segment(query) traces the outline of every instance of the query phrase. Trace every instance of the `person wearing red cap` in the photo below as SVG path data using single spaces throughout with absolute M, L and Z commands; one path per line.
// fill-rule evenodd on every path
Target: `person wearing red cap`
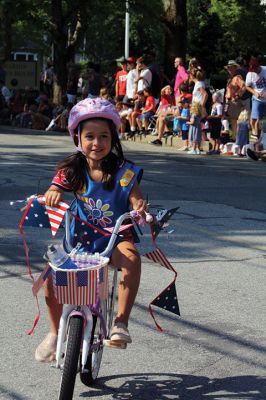
M 249 71 L 246 77 L 246 88 L 252 95 L 252 103 L 251 120 L 252 132 L 255 136 L 259 137 L 260 133 L 260 122 L 266 115 L 266 67 L 260 65 L 259 60 L 255 57 L 251 57 L 249 64 Z
M 116 80 L 115 92 L 116 100 L 117 101 L 123 101 L 124 97 L 126 94 L 126 85 L 128 72 L 127 69 L 127 61 L 124 57 L 122 58 L 117 60 L 118 65 L 120 66 L 121 70 L 117 72 L 115 80 Z

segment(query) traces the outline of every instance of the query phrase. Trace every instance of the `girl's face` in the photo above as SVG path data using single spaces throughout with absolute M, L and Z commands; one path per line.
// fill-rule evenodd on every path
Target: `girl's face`
M 81 142 L 82 148 L 88 160 L 95 161 L 99 161 L 105 157 L 110 153 L 112 147 L 111 142 L 112 144 L 112 136 L 107 121 L 101 120 L 88 120 L 83 126 L 81 134 Z

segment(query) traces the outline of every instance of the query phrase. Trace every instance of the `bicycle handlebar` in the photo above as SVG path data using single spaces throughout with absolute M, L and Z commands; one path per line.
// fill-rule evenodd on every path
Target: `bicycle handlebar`
M 107 246 L 105 250 L 99 255 L 105 256 L 112 250 L 122 224 L 126 219 L 130 219 L 136 222 L 141 220 L 147 223 L 152 223 L 154 220 L 154 216 L 147 212 L 145 212 L 145 220 L 138 211 L 133 210 L 123 214 L 117 219 Z M 66 241 L 67 249 L 70 253 L 73 249 L 70 243 L 70 221 L 71 213 L 67 210 L 65 214 L 65 229 L 66 237 L 65 235 Z M 37 198 L 41 205 L 42 204 L 45 205 L 45 196 L 41 196 Z

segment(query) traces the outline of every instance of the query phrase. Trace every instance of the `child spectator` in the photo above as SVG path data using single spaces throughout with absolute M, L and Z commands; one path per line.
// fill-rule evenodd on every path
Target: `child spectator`
M 128 123 L 128 116 L 132 111 L 130 108 L 130 104 L 125 102 L 117 102 L 116 105 L 116 109 L 120 117 L 121 121 L 121 125 L 119 131 L 119 140 L 124 139 L 127 125 Z
M 226 146 L 228 142 L 230 142 L 229 126 L 229 122 L 227 118 L 223 118 L 221 121 L 221 125 L 222 125 L 221 129 L 220 142 L 220 154 L 225 154 L 226 152 Z
M 17 90 L 12 100 L 10 106 L 11 114 L 11 118 L 13 121 L 15 117 L 19 114 L 23 112 L 24 106 L 24 101 L 23 97 L 22 92 L 21 90 Z
M 145 100 L 144 91 L 138 91 L 136 101 L 135 99 L 133 111 L 132 113 L 129 113 L 128 118 L 130 126 L 130 131 L 127 135 L 128 138 L 132 138 L 135 134 L 136 133 L 137 119 L 142 112 L 142 110 L 145 104 Z
M 171 107 L 175 105 L 175 98 L 172 93 L 172 89 L 170 85 L 168 85 L 161 89 L 161 94 L 160 103 L 158 111 L 159 112 L 161 108 L 163 109 L 166 107 Z
M 192 101 L 192 93 L 189 92 L 189 89 L 188 84 L 184 83 L 182 84 L 181 84 L 179 88 L 180 94 L 179 99 L 178 97 L 177 101 L 185 99 L 187 99 L 189 102 L 190 104 Z
M 243 147 L 249 143 L 249 127 L 250 129 L 249 120 L 249 115 L 247 110 L 243 110 L 239 115 L 237 122 L 237 129 L 235 147 L 235 154 L 233 155 L 237 155 L 241 156 Z
M 137 119 L 137 123 L 141 134 L 143 131 L 143 124 L 146 132 L 148 130 L 149 122 L 151 117 L 155 114 L 156 108 L 156 101 L 154 97 L 152 96 L 150 87 L 146 87 L 144 90 L 145 101 L 145 105 L 143 109 L 141 114 L 140 114 Z
M 99 97 L 101 98 L 109 101 L 112 102 L 112 100 L 110 96 L 109 91 L 107 87 L 104 87 L 100 89 L 100 93 Z
M 159 131 L 160 130 L 159 125 L 161 125 L 161 121 L 165 118 L 172 108 L 175 107 L 175 98 L 172 93 L 172 89 L 170 85 L 168 85 L 161 89 L 161 96 L 159 105 L 156 112 L 155 117 L 157 117 L 156 122 L 155 130 L 153 134 L 151 135 L 157 136 Z
M 48 131 L 52 131 L 63 132 L 67 131 L 67 127 L 69 114 L 73 106 L 73 103 L 66 103 L 64 107 L 61 106 L 59 109 L 59 106 L 57 110 L 54 114 L 54 116 L 47 128 L 44 130 Z
M 184 151 L 188 151 L 189 149 L 189 142 L 188 138 L 189 126 L 187 123 L 190 119 L 190 117 L 189 100 L 184 98 L 181 102 L 182 106 L 181 112 L 180 115 L 175 117 L 174 120 L 173 129 L 175 132 L 175 123 L 176 119 L 179 123 L 178 126 L 180 126 L 181 133 L 182 137 L 182 140 L 184 144 L 183 147 L 182 147 L 177 150 Z
M 220 139 L 222 124 L 221 125 L 221 120 L 223 112 L 223 107 L 219 99 L 218 93 L 214 93 L 212 97 L 213 105 L 212 103 L 211 114 L 212 115 L 208 116 L 210 135 L 210 141 L 212 146 L 211 150 L 206 153 L 210 155 L 219 154 L 220 154 Z
M 189 140 L 191 144 L 192 142 L 192 150 L 188 151 L 188 154 L 199 155 L 201 154 L 200 147 L 202 137 L 201 124 L 201 120 L 203 112 L 203 107 L 201 103 L 197 102 L 193 102 L 191 106 L 190 112 L 191 116 L 190 121 L 187 122 L 188 125 L 190 125 L 189 130 Z

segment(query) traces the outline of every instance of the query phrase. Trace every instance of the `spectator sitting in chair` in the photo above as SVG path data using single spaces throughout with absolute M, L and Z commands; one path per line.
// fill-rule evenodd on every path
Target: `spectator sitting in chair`
M 137 119 L 142 113 L 142 111 L 145 105 L 145 100 L 144 91 L 138 91 L 136 101 L 135 99 L 134 104 L 133 110 L 132 112 L 128 114 L 128 119 L 130 127 L 130 131 L 127 135 L 128 138 L 132 138 L 135 134 L 136 133 Z
M 146 87 L 144 90 L 144 95 L 146 99 L 145 101 L 145 105 L 143 109 L 141 114 L 138 116 L 137 121 L 138 126 L 141 134 L 142 132 L 143 134 L 143 125 L 146 132 L 148 131 L 149 122 L 151 117 L 154 116 L 156 109 L 156 102 L 154 97 L 152 96 L 150 87 Z
M 262 131 L 260 136 L 258 140 L 257 141 L 253 143 L 253 149 L 249 148 L 252 146 L 250 144 L 246 150 L 246 153 L 247 157 L 255 161 L 258 161 L 260 158 L 262 161 L 266 161 L 266 123 L 264 123 L 262 127 Z

